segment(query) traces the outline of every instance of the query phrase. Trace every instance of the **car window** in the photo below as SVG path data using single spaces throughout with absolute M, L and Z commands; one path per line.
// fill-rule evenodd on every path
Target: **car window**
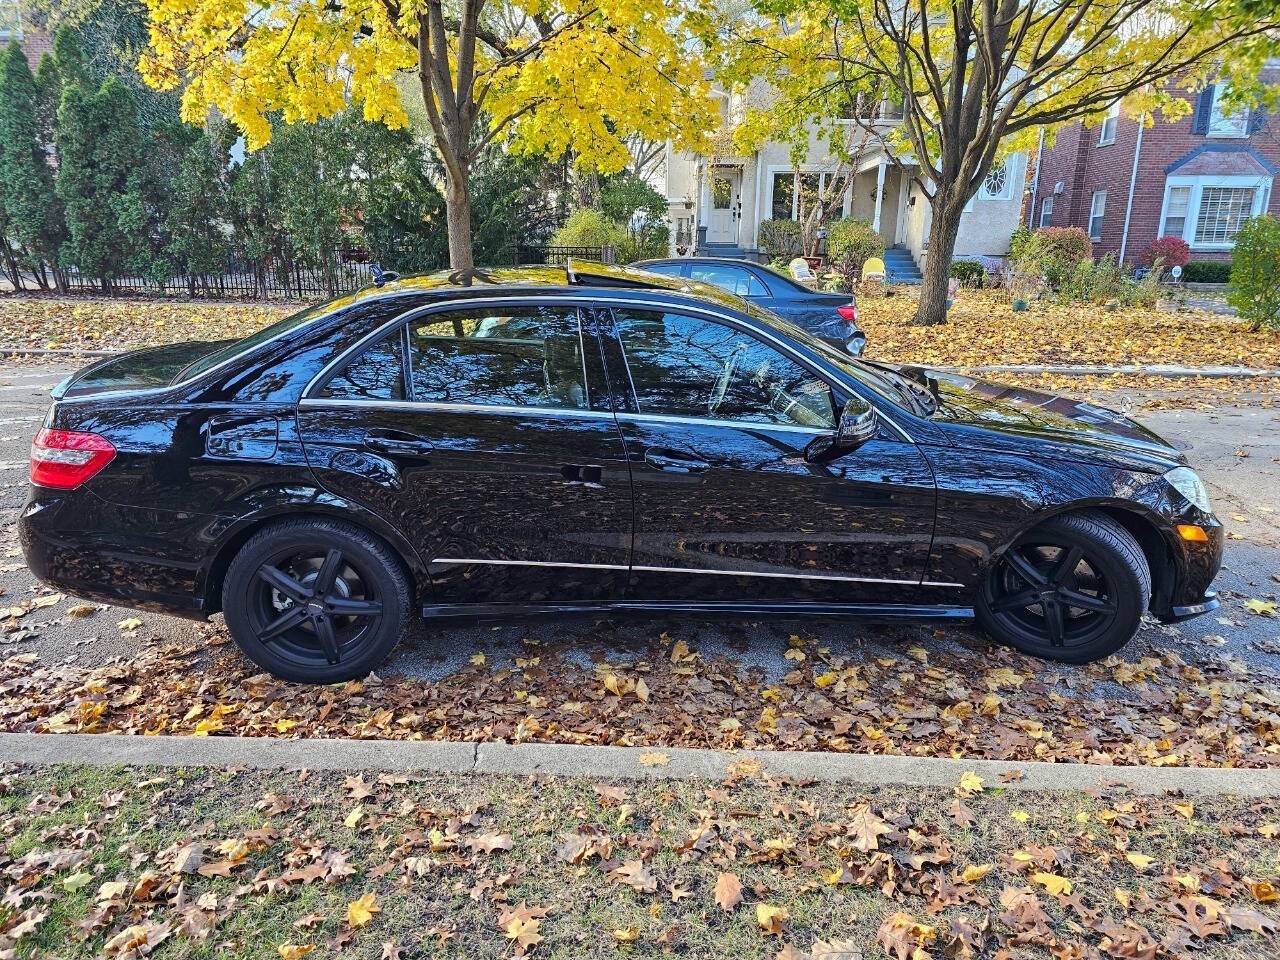
M 757 277 L 745 268 L 716 264 L 692 264 L 689 279 L 710 283 L 739 296 L 769 296 L 768 291 Z
M 327 398 L 402 401 L 406 399 L 401 328 L 397 327 L 393 332 L 383 337 L 346 364 L 319 392 L 319 396 Z
M 576 308 L 570 307 L 497 308 L 433 315 L 408 327 L 413 401 L 503 406 L 580 409 L 587 407 L 583 360 Z
M 670 276 L 681 276 L 684 264 L 679 262 L 672 263 L 659 263 L 642 265 L 642 269 L 652 272 Z
M 614 318 L 640 413 L 828 428 L 835 426 L 834 406 L 829 385 L 807 369 L 748 334 L 727 325 L 681 314 L 627 310 L 615 311 Z

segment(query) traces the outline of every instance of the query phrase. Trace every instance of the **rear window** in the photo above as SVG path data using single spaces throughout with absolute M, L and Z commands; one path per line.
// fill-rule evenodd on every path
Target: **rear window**
M 240 340 L 233 341 L 183 368 L 171 382 L 175 383 L 191 379 L 211 369 L 224 361 L 250 350 L 288 332 L 298 329 L 349 302 L 349 297 L 340 301 L 331 301 L 311 307 L 292 315 Z

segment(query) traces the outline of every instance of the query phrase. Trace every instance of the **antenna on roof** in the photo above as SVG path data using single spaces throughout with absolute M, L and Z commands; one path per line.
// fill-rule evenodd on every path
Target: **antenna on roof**
M 566 270 L 566 282 L 570 285 L 575 285 L 578 283 L 578 279 L 573 269 L 571 257 L 567 256 L 565 268 Z
M 393 271 L 384 271 L 379 264 L 371 264 L 371 272 L 375 285 L 380 287 L 389 282 L 394 281 L 399 279 L 399 275 Z

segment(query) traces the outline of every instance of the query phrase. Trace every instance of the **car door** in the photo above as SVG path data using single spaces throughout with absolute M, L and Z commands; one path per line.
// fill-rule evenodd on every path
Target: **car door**
M 599 369 L 599 347 L 586 352 L 576 305 L 494 302 L 480 306 L 419 314 L 381 336 L 311 386 L 299 407 L 299 424 L 309 463 L 325 488 L 372 509 L 406 534 L 429 565 L 434 595 L 438 603 L 593 603 L 620 597 L 625 586 L 632 528 L 630 480 L 622 439 L 607 397 L 594 397 L 585 367 L 589 360 Z
M 861 447 L 832 459 L 805 457 L 814 441 L 832 435 L 845 395 L 798 354 L 765 339 L 741 321 L 694 310 L 621 306 L 595 312 L 610 376 L 628 385 L 632 397 L 618 416 L 631 465 L 635 507 L 635 529 L 629 599 L 645 601 L 724 602 L 910 602 L 924 572 L 933 534 L 936 494 L 931 468 L 912 442 L 888 427 Z

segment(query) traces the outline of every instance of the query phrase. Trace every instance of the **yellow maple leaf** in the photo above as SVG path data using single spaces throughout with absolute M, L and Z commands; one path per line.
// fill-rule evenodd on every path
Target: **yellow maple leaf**
M 638 759 L 639 764 L 647 767 L 664 766 L 668 764 L 670 760 L 669 755 L 663 752 L 651 751 L 641 753 Z
M 1194 814 L 1194 804 L 1191 802 L 1175 803 L 1172 805 L 1174 810 L 1182 816 L 1188 819 L 1192 818 Z
M 380 907 L 375 905 L 375 897 L 373 893 L 366 893 L 356 900 L 349 903 L 347 910 L 347 922 L 353 928 L 360 928 L 368 924 L 375 913 L 380 912 Z
M 1069 880 L 1061 876 L 1045 872 L 1037 872 L 1032 875 L 1032 880 L 1045 888 L 1047 892 L 1054 896 L 1068 896 L 1072 891 L 1073 887 Z
M 635 941 L 638 937 L 639 933 L 637 928 L 632 925 L 624 929 L 615 929 L 611 932 L 615 940 L 620 943 L 629 943 Z
M 983 790 L 983 780 L 972 771 L 968 771 L 964 773 L 959 782 L 958 789 L 966 795 L 970 795 Z
M 1256 614 L 1272 617 L 1280 615 L 1277 610 L 1276 602 L 1264 601 L 1254 598 L 1250 598 L 1243 603 L 1244 608 Z
M 1026 812 L 1018 810 L 1019 811 L 1014 811 L 1009 815 L 1019 823 L 1025 823 L 1029 821 L 1030 817 Z
M 1130 852 L 1125 855 L 1128 862 L 1140 871 L 1146 870 L 1154 862 L 1154 858 L 1144 854 Z
M 837 681 L 838 675 L 833 671 L 828 671 L 814 677 L 814 684 L 820 688 L 824 688 L 833 684 Z
M 283 944 L 278 947 L 279 956 L 284 960 L 298 960 L 315 949 L 315 945 L 309 944 L 305 945 Z
M 756 920 L 758 925 L 765 934 L 776 935 L 781 933 L 783 925 L 789 918 L 788 910 L 784 907 L 777 907 L 762 903 L 758 903 L 756 909 Z
M 986 876 L 994 869 L 994 864 L 972 864 L 965 867 L 962 876 L 962 880 L 967 883 L 972 883 L 982 879 Z

